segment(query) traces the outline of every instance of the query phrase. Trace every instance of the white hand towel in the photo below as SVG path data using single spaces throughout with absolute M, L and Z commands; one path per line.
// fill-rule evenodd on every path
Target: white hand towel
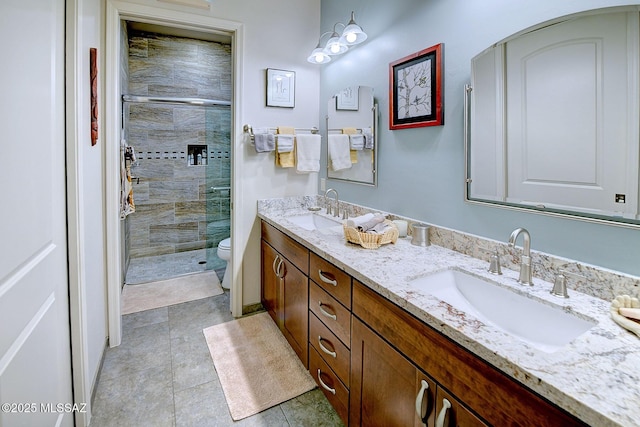
M 296 137 L 296 171 L 299 173 L 319 172 L 320 168 L 321 144 L 321 136 L 317 134 L 298 134 Z
M 349 135 L 350 139 L 350 149 L 353 150 L 357 150 L 359 151 L 364 149 L 365 143 L 364 136 L 361 134 L 351 134 L 353 135 Z
M 293 151 L 294 147 L 294 141 L 295 135 L 289 134 L 278 134 L 277 137 L 277 153 L 287 153 Z
M 330 134 L 328 137 L 328 152 L 329 160 L 332 170 L 337 171 L 351 168 L 352 163 L 351 162 L 349 142 L 349 135 L 345 134 Z
M 275 135 L 269 132 L 267 127 L 263 129 L 256 129 L 254 133 L 254 142 L 255 148 L 257 153 L 265 152 L 269 152 L 274 151 L 275 147 Z

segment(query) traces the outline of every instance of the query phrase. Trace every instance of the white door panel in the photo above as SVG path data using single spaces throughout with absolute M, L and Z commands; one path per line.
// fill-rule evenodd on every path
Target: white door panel
M 72 404 L 66 237 L 64 75 L 64 24 L 65 4 L 64 0 L 3 0 L 0 4 L 0 54 L 4 59 L 0 72 L 3 98 L 0 102 L 0 127 L 3 133 L 3 154 L 0 158 L 0 184 L 3 189 L 3 202 L 0 217 L 0 404 L 31 404 L 32 413 L 0 411 L 0 426 L 73 425 L 73 414 L 56 411 L 41 405 Z M 25 408 L 14 406 L 16 410 Z

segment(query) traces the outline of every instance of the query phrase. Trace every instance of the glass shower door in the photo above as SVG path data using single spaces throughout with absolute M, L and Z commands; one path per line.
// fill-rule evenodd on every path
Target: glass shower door
M 231 225 L 231 212 L 230 208 L 231 196 L 231 109 L 227 106 L 212 106 L 206 108 L 205 138 L 207 151 L 206 160 L 206 177 L 205 181 L 206 201 L 206 270 L 216 270 L 222 272 L 226 266 L 226 261 L 220 259 L 217 255 L 218 244 L 223 240 L 230 237 Z

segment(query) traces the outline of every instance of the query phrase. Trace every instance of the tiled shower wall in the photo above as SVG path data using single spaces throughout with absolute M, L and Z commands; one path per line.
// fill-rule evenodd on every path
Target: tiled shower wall
M 220 240 L 230 235 L 230 193 L 226 191 L 212 191 L 212 187 L 230 187 L 230 108 L 225 106 L 203 107 L 179 105 L 130 102 L 124 105 L 126 131 L 129 145 L 135 148 L 137 162 L 132 169 L 135 212 L 128 217 L 129 225 L 130 257 L 135 258 L 208 248 L 212 255 Z M 212 42 L 147 33 L 129 29 L 128 95 L 141 95 L 202 98 L 231 101 L 231 51 L 229 45 Z M 187 147 L 192 144 L 207 146 L 207 165 L 188 165 Z M 220 268 L 208 263 L 207 268 Z

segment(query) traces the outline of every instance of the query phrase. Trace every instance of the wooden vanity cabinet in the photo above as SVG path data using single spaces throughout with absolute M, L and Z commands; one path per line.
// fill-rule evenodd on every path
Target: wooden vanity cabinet
M 351 421 L 358 421 L 357 414 L 379 409 L 370 407 L 368 400 L 355 398 L 358 389 L 368 389 L 367 378 L 377 375 L 371 372 L 377 362 L 369 361 L 358 371 L 358 365 L 364 364 L 359 359 L 363 338 L 371 340 L 370 334 L 361 334 L 362 328 L 355 325 L 363 324 L 389 346 L 427 374 L 436 384 L 436 418 L 441 408 L 443 396 L 447 396 L 452 406 L 448 419 L 457 424 L 444 424 L 448 426 L 459 425 L 484 425 L 482 419 L 493 425 L 542 426 L 586 426 L 581 421 L 529 390 L 410 314 L 354 279 L 352 306 L 353 313 L 351 390 L 352 396 L 350 407 Z M 402 404 L 408 407 L 409 394 L 405 391 L 407 403 Z M 403 384 L 407 389 L 416 390 L 409 384 Z M 351 425 L 367 425 L 363 422 Z
M 261 261 L 262 265 L 261 302 L 346 425 L 369 426 L 483 427 L 488 425 L 533 426 L 587 426 L 583 422 L 539 396 L 390 301 L 356 280 L 330 262 L 323 259 L 270 225 L 262 221 Z
M 308 301 L 309 283 L 307 274 L 308 268 L 309 251 L 304 247 L 271 226 L 263 222 L 262 227 L 261 258 L 262 272 L 261 301 L 264 307 L 278 326 L 289 343 L 304 365 L 308 369 Z

